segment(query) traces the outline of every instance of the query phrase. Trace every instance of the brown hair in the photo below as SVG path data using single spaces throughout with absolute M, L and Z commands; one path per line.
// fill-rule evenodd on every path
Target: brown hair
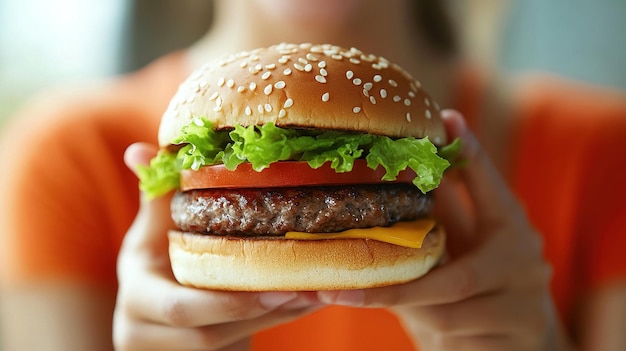
M 411 2 L 420 28 L 425 34 L 426 38 L 432 46 L 446 54 L 455 54 L 458 50 L 458 44 L 455 29 L 453 25 L 449 10 L 445 2 L 441 0 L 416 0 Z

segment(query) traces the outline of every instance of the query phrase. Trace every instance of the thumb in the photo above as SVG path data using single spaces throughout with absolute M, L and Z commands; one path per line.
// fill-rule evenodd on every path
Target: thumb
M 134 253 L 132 255 L 143 254 L 150 256 L 148 262 L 157 257 L 167 257 L 167 231 L 175 227 L 171 217 L 170 210 L 171 194 L 155 198 L 149 199 L 142 192 L 139 210 L 123 241 L 120 256 L 129 251 Z M 136 143 L 129 146 L 126 150 L 124 156 L 124 161 L 128 168 L 136 174 L 139 166 L 147 166 L 152 158 L 156 155 L 158 148 L 154 145 L 146 143 Z
M 124 157 L 124 161 L 127 167 L 136 175 L 138 175 L 138 170 L 140 166 L 149 166 L 150 160 L 155 157 L 158 151 L 158 146 L 148 143 L 137 142 L 132 144 L 125 150 Z

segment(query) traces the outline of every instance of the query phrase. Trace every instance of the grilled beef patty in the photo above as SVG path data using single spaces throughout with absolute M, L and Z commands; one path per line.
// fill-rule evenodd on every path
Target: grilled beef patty
M 172 216 L 177 226 L 184 231 L 217 235 L 248 236 L 281 236 L 290 231 L 321 233 L 337 232 L 353 228 L 365 228 L 377 226 L 389 226 L 396 222 L 416 219 L 425 216 L 431 212 L 433 204 L 431 196 L 422 194 L 416 187 L 410 184 L 390 183 L 389 184 L 275 188 L 247 189 L 204 189 L 176 193 L 171 204 Z

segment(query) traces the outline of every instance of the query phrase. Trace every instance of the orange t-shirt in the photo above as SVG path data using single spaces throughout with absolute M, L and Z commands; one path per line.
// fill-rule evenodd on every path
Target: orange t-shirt
M 97 87 L 45 95 L 23 110 L 3 132 L 0 148 L 0 279 L 7 284 L 56 279 L 77 281 L 114 292 L 116 288 L 116 256 L 124 234 L 134 218 L 138 205 L 137 179 L 123 164 L 123 152 L 128 145 L 137 141 L 156 142 L 159 119 L 175 90 L 187 74 L 181 53 L 164 57 L 137 73 L 111 80 Z M 532 79 L 519 90 L 519 122 L 509 182 L 524 205 L 533 224 L 545 237 L 547 257 L 555 269 L 553 285 L 554 296 L 564 319 L 569 320 L 580 298 L 594 289 L 617 279 L 626 279 L 626 259 L 622 253 L 626 240 L 623 230 L 626 226 L 626 187 L 622 184 L 626 178 L 626 106 L 623 96 L 556 80 Z M 396 318 L 385 310 L 330 307 L 291 323 L 262 332 L 253 339 L 256 350 L 327 350 L 411 350 L 412 346 Z M 458 108 L 471 117 L 468 107 L 477 105 L 478 95 Z

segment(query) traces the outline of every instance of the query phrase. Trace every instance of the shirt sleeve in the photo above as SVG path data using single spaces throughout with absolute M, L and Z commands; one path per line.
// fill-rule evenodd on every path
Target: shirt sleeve
M 547 255 L 555 267 L 554 286 L 557 297 L 575 304 L 576 298 L 602 286 L 626 278 L 626 256 L 623 251 L 626 245 L 626 151 L 626 97 L 623 93 L 562 80 L 542 77 L 525 81 L 521 91 L 521 115 L 517 138 L 516 167 L 513 173 L 517 190 L 533 222 L 544 235 Z
M 134 175 L 123 166 L 123 151 L 133 138 L 132 133 L 120 127 L 124 111 L 116 111 L 110 105 L 91 100 L 78 94 L 49 94 L 26 107 L 14 117 L 13 122 L 4 129 L 0 147 L 0 158 L 4 166 L 0 176 L 0 251 L 0 278 L 7 284 L 43 279 L 69 279 L 110 287 L 116 286 L 115 261 L 120 241 L 136 210 L 138 194 Z

